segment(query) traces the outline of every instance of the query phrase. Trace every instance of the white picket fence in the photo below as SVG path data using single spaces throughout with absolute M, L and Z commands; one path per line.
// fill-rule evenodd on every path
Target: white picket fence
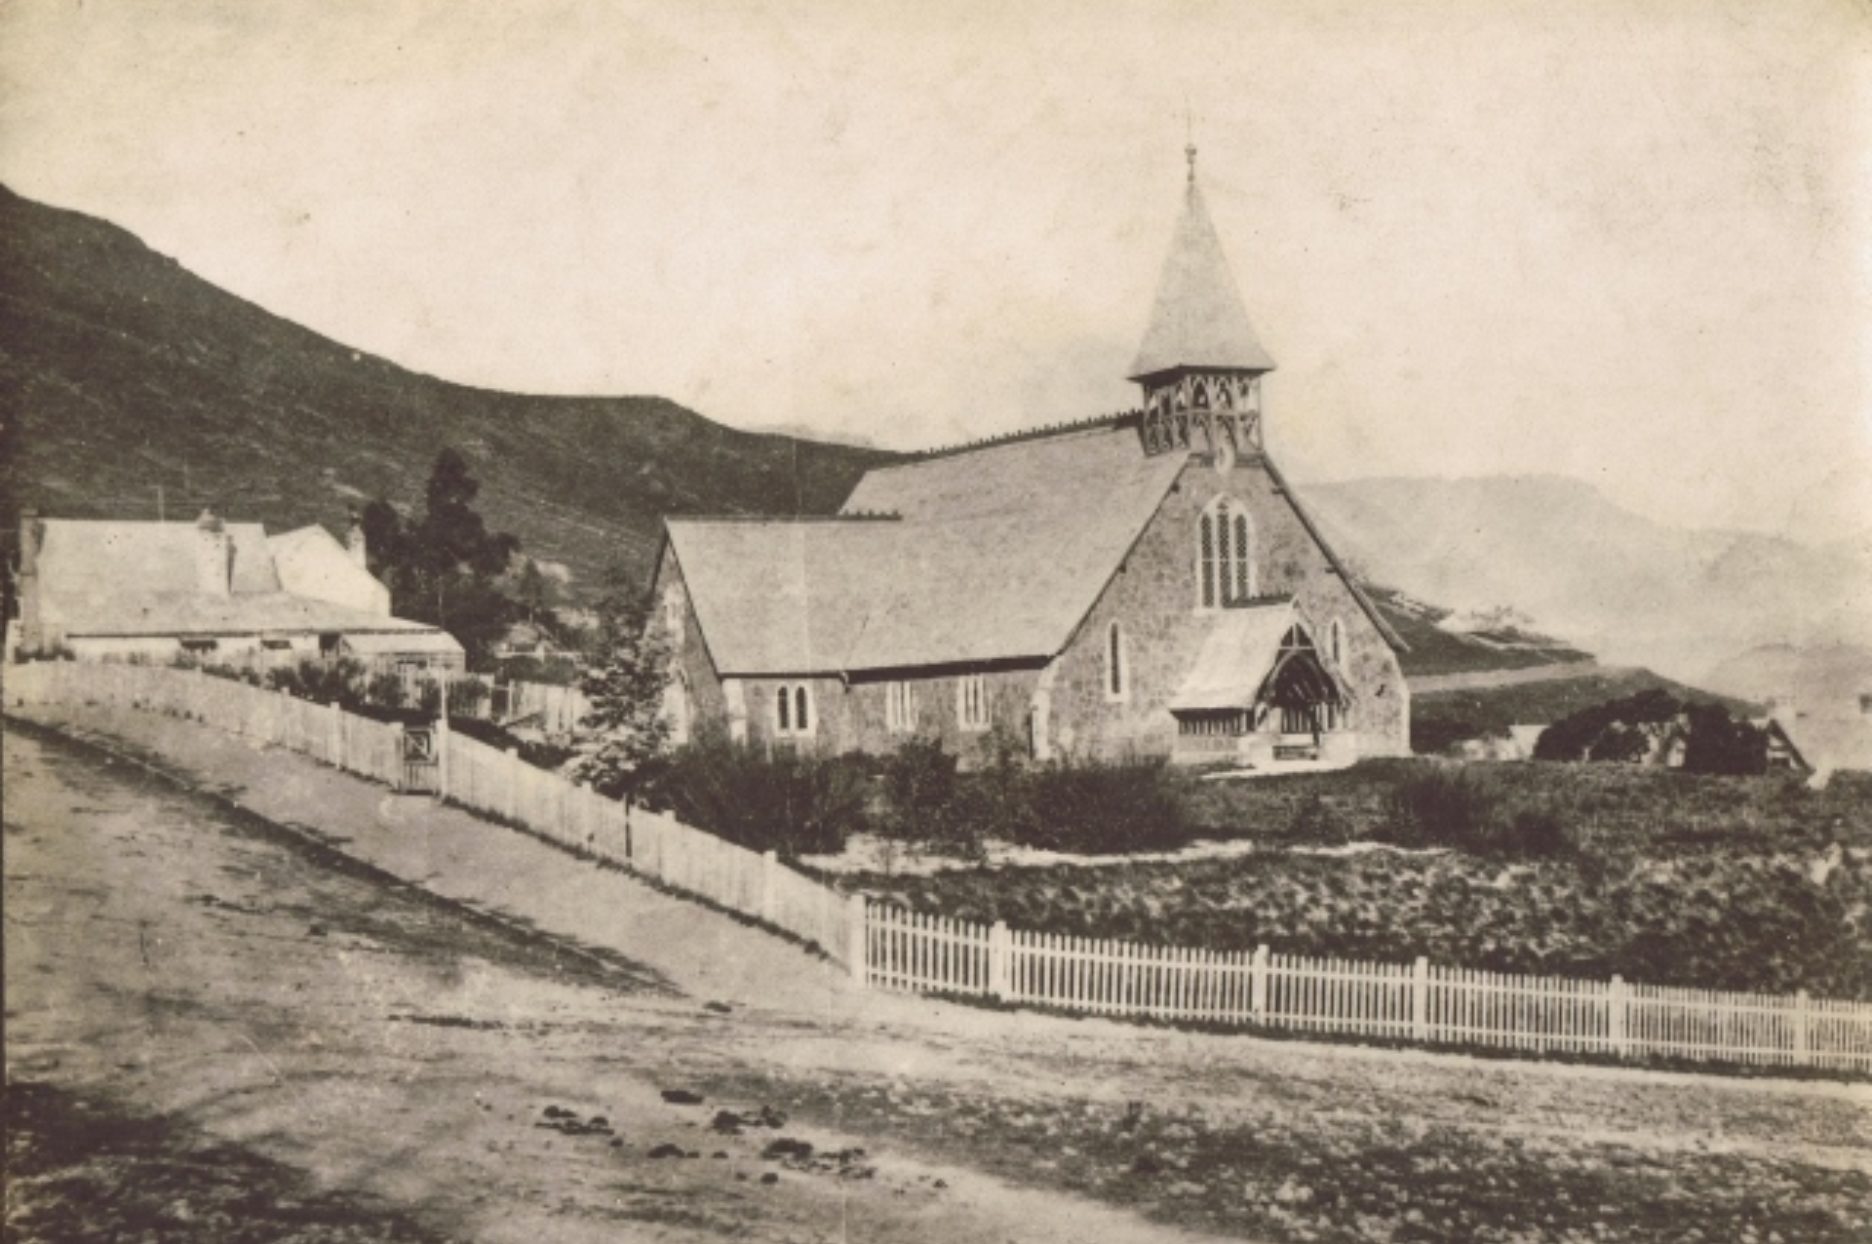
M 1387 1038 L 1424 1044 L 1498 1047 L 1546 1054 L 1663 1055 L 1695 1060 L 1872 1071 L 1872 1003 L 1690 989 L 1489 972 L 1428 964 L 1370 962 L 1272 953 L 1268 947 L 1228 952 L 1036 933 L 955 920 L 874 904 L 867 909 L 862 979 L 875 987 L 926 993 L 970 995 L 1092 1014 Z
M 1487 972 L 1429 964 L 1369 962 L 1252 951 L 1216 951 L 1037 933 L 925 914 L 838 893 L 778 861 L 644 809 L 628 807 L 476 740 L 442 731 L 439 785 L 454 802 L 774 927 L 817 947 L 865 986 L 905 992 L 971 996 L 1088 1014 L 1384 1038 L 1405 1042 L 1637 1058 L 1659 1055 L 1702 1061 L 1872 1072 L 1872 1004 L 1795 995 L 1766 995 Z M 404 775 L 401 728 L 194 672 L 152 667 L 52 662 L 4 667 L 7 704 L 111 704 L 193 718 L 397 786 Z

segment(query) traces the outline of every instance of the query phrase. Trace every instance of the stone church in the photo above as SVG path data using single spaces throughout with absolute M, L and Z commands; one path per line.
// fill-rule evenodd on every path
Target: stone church
M 1257 339 L 1203 200 L 1191 151 L 1185 202 L 1131 377 L 1142 389 L 1142 409 L 916 457 L 866 474 L 835 517 L 673 517 L 666 522 L 652 592 L 674 650 L 666 707 L 679 740 L 710 727 L 759 746 L 881 752 L 920 736 L 968 758 L 986 738 L 1009 740 L 1035 757 L 1148 755 L 1267 771 L 1334 766 L 1408 751 L 1409 697 L 1397 657 L 1404 644 L 1329 547 L 1262 444 L 1262 380 L 1276 366 Z

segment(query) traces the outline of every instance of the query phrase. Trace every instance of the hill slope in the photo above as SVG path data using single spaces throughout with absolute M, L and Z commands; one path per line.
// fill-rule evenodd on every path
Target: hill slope
M 442 445 L 460 448 L 483 483 L 482 505 L 495 527 L 516 532 L 531 555 L 565 563 L 586 583 L 619 556 L 640 573 L 648 569 L 660 515 L 679 512 L 830 512 L 868 467 L 892 454 L 730 429 L 657 397 L 575 398 L 503 394 L 447 383 L 343 346 L 262 310 L 201 280 L 114 225 L 36 204 L 0 188 L 0 391 L 8 443 L 0 454 L 9 513 L 27 503 L 58 514 L 155 518 L 159 483 L 171 518 L 206 506 L 277 527 L 320 521 L 341 529 L 348 507 L 369 496 L 412 501 Z
M 348 508 L 372 496 L 412 502 L 439 447 L 460 448 L 483 483 L 482 507 L 495 527 L 519 534 L 528 555 L 567 566 L 578 589 L 618 558 L 647 574 L 661 517 L 672 513 L 831 513 L 866 469 L 897 457 L 884 451 L 732 430 L 665 399 L 522 396 L 474 389 L 422 375 L 327 339 L 218 289 L 109 223 L 33 203 L 0 187 L 0 464 L 0 541 L 11 547 L 18 506 L 69 516 L 156 517 L 160 484 L 169 517 L 190 516 L 204 506 L 279 529 L 317 521 L 341 528 Z M 1414 649 L 1404 659 L 1409 674 L 1514 668 L 1586 658 L 1571 648 L 1517 630 L 1453 627 L 1448 612 L 1378 588 L 1373 596 Z

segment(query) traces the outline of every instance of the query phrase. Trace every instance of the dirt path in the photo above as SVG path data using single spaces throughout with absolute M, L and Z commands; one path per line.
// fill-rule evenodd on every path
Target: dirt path
M 437 1235 L 513 1241 L 614 1239 L 621 1223 L 650 1227 L 641 1238 L 873 1239 L 877 1240 L 1183 1238 L 1093 1202 L 1025 1189 L 886 1151 L 823 1127 L 748 1128 L 733 1136 L 706 1127 L 719 1103 L 670 1104 L 660 1089 L 683 1087 L 684 1046 L 713 1043 L 742 1021 L 674 994 L 657 974 L 616 958 L 602 965 L 343 869 L 275 833 L 160 786 L 139 771 L 10 732 L 5 741 L 8 1082 L 55 1086 L 115 1115 L 208 1134 L 229 1166 L 274 1162 L 309 1174 L 311 1190 L 342 1192 L 366 1225 L 401 1215 Z M 146 1210 L 189 1239 L 220 1209 L 209 1171 Z M 56 1178 L 9 1189 L 9 1220 L 23 1227 L 73 1216 Z M 767 1162 L 761 1151 L 782 1135 L 836 1157 Z M 576 1115 L 577 1126 L 544 1116 L 547 1106 Z
M 506 831 L 202 729 L 135 714 L 85 716 L 84 728 L 109 730 L 310 837 L 297 839 L 54 742 L 7 734 L 8 1078 L 44 1083 L 128 1116 L 153 1117 L 306 1175 L 311 1192 L 357 1198 L 358 1214 L 403 1215 L 438 1235 L 484 1239 L 671 1239 L 1170 1239 L 1185 1231 L 1265 1239 L 1858 1239 L 1872 1229 L 1872 1099 L 1858 1086 L 1711 1079 L 1208 1036 L 959 1008 L 857 992 L 825 964 L 744 926 Z M 765 1105 L 790 1116 L 782 1127 L 710 1128 L 716 1108 L 752 1115 Z M 397 885 L 371 868 L 453 895 L 482 915 Z M 813 1156 L 760 1157 L 779 1138 L 812 1144 Z M 572 1111 L 580 1127 L 539 1128 L 546 1106 Z M 701 1106 L 665 1103 L 664 1088 L 699 1091 Z M 651 1158 L 660 1144 L 700 1157 Z

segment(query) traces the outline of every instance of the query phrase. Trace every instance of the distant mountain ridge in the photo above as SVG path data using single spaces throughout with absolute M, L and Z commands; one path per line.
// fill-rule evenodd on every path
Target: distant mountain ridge
M 1848 535 L 1820 547 L 1751 532 L 1677 528 L 1655 522 L 1615 505 L 1589 484 L 1553 475 L 1456 479 L 1375 478 L 1309 486 L 1305 491 L 1337 547 L 1362 571 L 1411 593 L 1462 609 L 1512 605 L 1547 630 L 1610 661 L 1651 665 L 1681 677 L 1697 677 L 1719 660 L 1762 644 L 1787 643 L 1809 646 L 1872 640 L 1872 546 Z

